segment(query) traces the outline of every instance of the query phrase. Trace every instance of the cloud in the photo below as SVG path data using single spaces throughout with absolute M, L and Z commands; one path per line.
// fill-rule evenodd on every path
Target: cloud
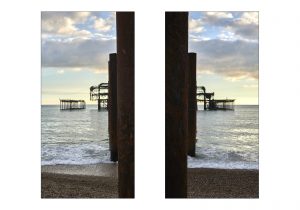
M 223 75 L 231 80 L 235 80 L 245 78 L 251 78 L 258 79 L 258 43 L 252 42 L 248 42 L 240 40 L 232 41 L 227 41 L 216 39 L 211 40 L 195 42 L 191 42 L 189 51 L 197 52 L 197 63 L 198 67 L 197 69 L 199 73 L 203 70 Z
M 88 18 L 90 14 L 90 12 L 42 12 L 42 33 L 51 34 L 68 35 L 76 33 L 81 31 L 74 25 L 79 24 L 85 22 Z
M 210 38 L 205 36 L 199 35 L 189 34 L 189 40 L 193 42 L 202 41 L 206 41 L 212 39 Z
M 102 32 L 106 32 L 112 30 L 113 27 L 116 20 L 115 19 L 115 13 L 112 14 L 112 15 L 105 19 L 100 17 L 101 18 L 95 18 L 94 21 L 94 26 L 93 24 L 95 30 Z
M 112 25 L 108 23 L 109 22 L 102 18 L 98 18 L 100 19 L 96 19 L 94 22 L 94 28 L 98 30 L 99 31 L 105 31 L 103 32 L 109 31 L 112 27 Z
M 189 28 L 190 32 L 194 32 L 199 33 L 204 31 L 204 26 L 202 26 L 202 22 L 201 19 L 190 19 L 189 22 Z
M 102 69 L 107 69 L 108 52 L 116 52 L 116 45 L 115 40 L 106 40 L 108 41 L 101 40 L 97 40 L 89 39 L 85 40 L 81 39 L 77 39 L 70 42 L 45 41 L 42 47 L 42 67 L 67 68 L 78 70 L 86 69 L 93 69 L 97 72 Z
M 116 36 L 113 31 L 115 24 L 115 12 L 42 12 L 42 67 L 49 69 L 54 69 L 58 74 L 62 74 L 66 71 L 84 71 L 82 70 L 92 71 L 95 73 L 100 73 L 107 70 L 108 53 L 116 51 Z
M 233 41 L 237 40 L 237 38 L 233 32 L 224 30 L 217 36 L 220 40 L 227 41 Z
M 204 24 L 208 24 L 218 26 L 225 26 L 231 23 L 233 19 L 233 17 L 232 13 L 228 12 L 205 12 L 203 17 L 202 20 Z
M 228 12 L 206 12 L 206 15 L 210 17 L 213 17 L 219 19 L 229 18 L 233 18 L 233 17 L 232 13 Z
M 73 39 L 93 39 L 95 33 L 102 33 L 103 36 L 111 36 L 114 28 L 115 22 L 115 13 L 113 12 L 107 14 L 107 17 L 99 16 L 104 13 L 96 12 L 42 12 L 42 40 L 63 41 L 69 41 Z
M 244 12 L 239 20 L 238 19 L 239 24 L 244 25 L 252 24 L 257 25 L 258 25 L 258 12 Z
M 197 33 L 201 34 L 202 33 L 208 31 L 208 28 L 217 27 L 224 33 L 219 35 L 219 38 L 224 39 L 230 40 L 234 40 L 238 39 L 246 41 L 258 41 L 258 12 L 246 12 L 240 13 L 240 17 L 234 17 L 231 12 L 202 12 L 202 17 L 198 19 L 191 18 L 189 21 L 189 29 L 191 33 Z M 231 37 L 228 39 L 229 32 Z M 226 33 L 223 32 L 226 31 Z
M 202 25 L 219 26 L 226 27 L 226 26 L 231 24 L 233 20 L 233 16 L 231 12 L 203 12 L 203 17 L 197 21 L 203 22 L 202 23 Z

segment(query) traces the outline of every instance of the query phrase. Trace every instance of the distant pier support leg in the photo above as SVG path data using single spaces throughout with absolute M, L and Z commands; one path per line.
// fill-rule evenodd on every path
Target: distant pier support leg
M 109 70 L 109 89 L 108 93 L 109 95 L 108 100 L 109 124 L 109 138 L 110 156 L 110 160 L 115 162 L 118 161 L 118 157 L 117 138 L 117 65 L 117 61 L 116 57 L 117 57 L 116 53 L 113 53 L 109 55 L 109 64 L 108 62 Z
M 183 198 L 187 197 L 187 151 L 188 117 L 188 66 L 188 12 L 166 12 L 165 15 L 165 91 L 165 133 L 166 137 L 165 142 L 165 193 L 166 198 Z
M 120 198 L 134 198 L 134 12 L 116 12 L 117 38 L 117 103 L 117 115 L 118 119 L 117 124 L 118 150 L 118 173 L 119 195 Z
M 101 110 L 100 98 L 99 100 L 98 98 L 98 110 Z
M 197 93 L 196 74 L 196 53 L 190 53 L 188 54 L 189 60 L 188 69 L 189 79 L 188 83 L 189 87 L 188 96 L 188 142 L 187 146 L 188 152 L 187 150 L 188 155 L 194 157 L 195 155 L 196 134 L 196 124 L 197 106 L 196 91 Z

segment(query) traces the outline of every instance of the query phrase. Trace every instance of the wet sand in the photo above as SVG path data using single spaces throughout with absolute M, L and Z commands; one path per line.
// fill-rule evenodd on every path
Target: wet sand
M 259 174 L 258 170 L 228 169 L 214 169 L 192 168 L 188 168 L 188 197 L 191 198 L 259 198 Z
M 117 164 L 97 164 L 93 165 L 64 165 L 46 166 L 42 166 L 41 183 L 42 188 L 41 191 L 41 197 L 44 198 L 117 198 L 118 196 Z

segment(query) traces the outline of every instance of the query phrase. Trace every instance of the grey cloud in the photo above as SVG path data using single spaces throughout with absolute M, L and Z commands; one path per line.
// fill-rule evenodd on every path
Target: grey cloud
M 42 46 L 42 67 L 53 67 L 76 68 L 80 67 L 89 68 L 93 68 L 100 69 L 107 68 L 108 54 L 107 52 L 116 52 L 116 40 L 106 40 L 108 41 L 100 40 L 87 40 L 79 39 L 71 42 L 63 42 L 45 41 Z
M 203 23 L 218 26 L 226 26 L 231 24 L 233 19 L 232 16 L 233 15 L 229 12 L 225 13 L 225 11 L 223 16 L 217 15 L 220 13 L 217 13 L 213 15 L 211 13 L 209 16 L 209 12 L 206 12 L 204 17 L 202 19 Z
M 259 31 L 257 30 L 259 30 L 257 25 L 253 24 L 242 25 L 240 24 L 232 24 L 231 30 L 237 35 L 239 35 L 244 38 L 252 40 L 256 40 L 258 39 L 258 35 Z
M 245 77 L 258 79 L 258 42 L 248 42 L 239 40 L 233 41 L 226 41 L 215 39 L 213 40 L 204 41 L 196 42 L 190 42 L 189 50 L 197 53 L 197 59 L 198 71 L 204 70 L 205 71 L 210 71 L 215 73 L 224 75 L 228 77 L 233 78 Z

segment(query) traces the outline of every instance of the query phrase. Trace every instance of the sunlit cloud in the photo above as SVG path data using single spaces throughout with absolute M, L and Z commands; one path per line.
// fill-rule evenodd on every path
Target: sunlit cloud
M 190 19 L 189 22 L 189 29 L 192 33 L 193 32 L 199 33 L 204 31 L 204 26 L 202 26 L 202 23 L 200 19 L 196 20 L 194 19 Z
M 77 27 L 76 28 L 76 24 L 84 23 L 88 18 L 90 14 L 90 12 L 42 12 L 42 33 L 45 34 L 53 34 L 68 35 L 72 35 L 76 33 L 80 33 L 81 30 Z
M 112 18 L 103 19 L 105 18 L 99 18 L 94 20 L 94 28 L 99 31 L 106 32 L 112 29 L 114 21 L 115 21 L 115 19 L 111 17 Z

